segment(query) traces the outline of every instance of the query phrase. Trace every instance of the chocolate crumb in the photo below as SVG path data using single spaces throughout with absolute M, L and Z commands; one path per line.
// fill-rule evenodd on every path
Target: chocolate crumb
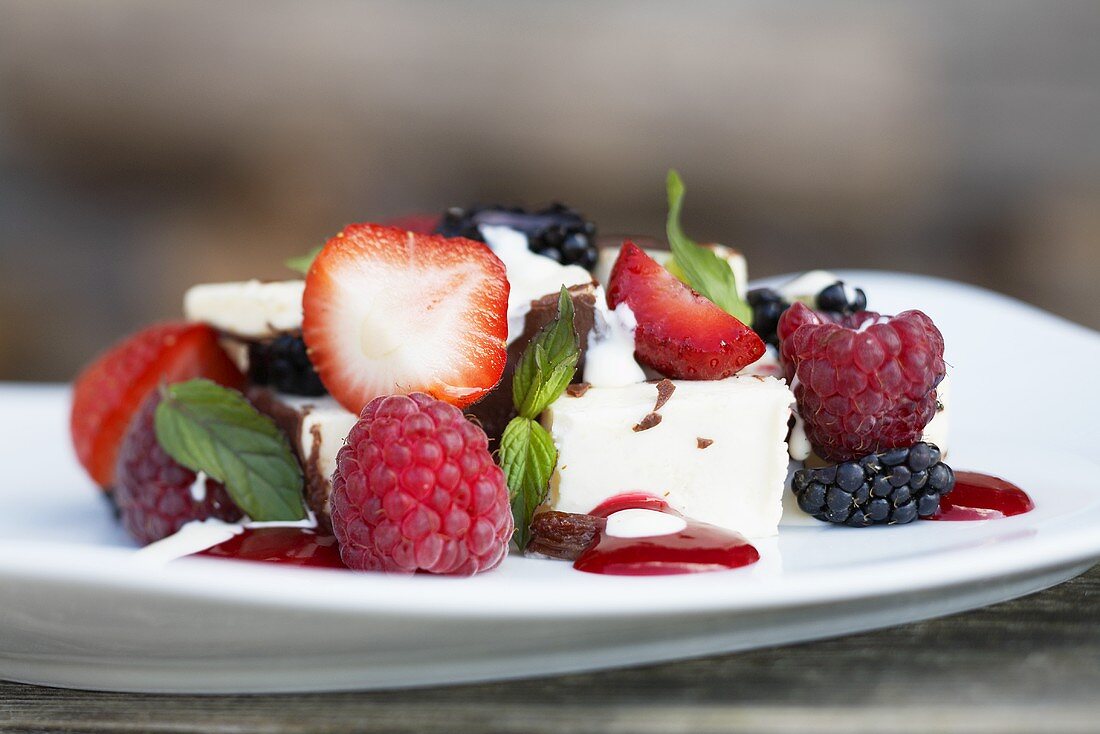
M 702 449 L 706 449 L 715 442 L 711 439 L 709 439 L 700 437 L 697 440 L 697 448 Z
M 751 376 L 762 382 L 766 380 L 766 377 L 761 375 L 755 374 Z
M 666 378 L 659 381 L 656 385 L 658 396 L 653 412 L 657 412 L 666 404 L 674 392 L 676 388 L 673 382 Z
M 591 388 L 591 384 L 584 382 L 579 383 L 574 383 L 567 386 L 565 392 L 571 397 L 577 398 L 581 397 Z
M 633 431 L 636 432 L 647 430 L 656 426 L 661 422 L 662 416 L 655 412 L 651 412 L 644 417 L 641 421 L 633 427 Z

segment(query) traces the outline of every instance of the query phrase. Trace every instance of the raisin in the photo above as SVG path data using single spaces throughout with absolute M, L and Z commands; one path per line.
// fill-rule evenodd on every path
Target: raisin
M 590 546 L 606 525 L 606 519 L 589 515 L 549 511 L 536 514 L 531 525 L 531 538 L 525 552 L 532 554 L 567 560 L 574 560 Z

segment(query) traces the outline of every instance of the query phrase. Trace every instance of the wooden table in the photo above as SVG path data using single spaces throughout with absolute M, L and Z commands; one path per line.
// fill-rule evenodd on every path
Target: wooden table
M 1043 731 L 1100 732 L 1100 570 L 1099 566 L 1078 579 L 1027 598 L 952 617 L 826 641 L 671 664 L 537 680 L 394 692 L 229 697 L 108 694 L 0 684 L 0 731 L 67 732 L 525 732 L 767 732 L 925 732 L 942 730 L 1005 733 Z

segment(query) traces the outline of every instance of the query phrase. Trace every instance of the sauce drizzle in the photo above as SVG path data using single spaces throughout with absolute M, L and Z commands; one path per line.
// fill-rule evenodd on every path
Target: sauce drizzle
M 675 533 L 645 537 L 615 537 L 600 531 L 593 543 L 574 561 L 574 568 L 581 571 L 609 575 L 669 575 L 726 570 L 753 564 L 760 558 L 758 550 L 738 533 L 684 517 L 687 526 Z M 608 499 L 589 514 L 602 517 L 627 509 L 641 509 L 658 511 L 680 516 L 663 500 L 646 494 L 630 493 Z
M 955 473 L 956 482 L 953 490 L 941 498 L 939 512 L 927 519 L 938 521 L 972 521 L 1005 518 L 1025 513 L 1034 509 L 1034 502 L 1022 489 L 1000 478 L 976 472 L 959 471 Z
M 334 536 L 318 533 L 315 529 L 295 527 L 268 527 L 264 528 L 248 528 L 227 540 L 194 555 L 307 567 L 345 568 L 340 556 L 337 541 Z

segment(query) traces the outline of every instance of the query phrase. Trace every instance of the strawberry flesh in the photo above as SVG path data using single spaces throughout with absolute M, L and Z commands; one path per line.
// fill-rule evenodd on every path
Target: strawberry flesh
M 218 343 L 218 334 L 207 325 L 175 322 L 151 326 L 115 346 L 86 368 L 75 381 L 70 423 L 71 436 L 78 459 L 94 480 L 104 488 L 114 485 L 116 459 L 123 436 L 132 418 L 147 397 L 158 385 L 204 377 L 229 387 L 238 388 L 244 384 L 243 376 Z
M 485 244 L 461 238 L 449 239 L 376 224 L 351 224 L 328 242 L 317 257 L 307 275 L 303 304 L 303 334 L 312 362 L 328 391 L 347 409 L 358 414 L 369 401 L 381 395 L 420 391 L 463 408 L 479 399 L 499 383 L 506 361 L 508 283 L 503 264 Z
M 671 378 L 694 380 L 716 380 L 728 377 L 760 358 L 765 352 L 764 343 L 752 329 L 682 282 L 630 241 L 623 245 L 611 275 L 608 290 L 608 304 L 612 309 L 625 302 L 633 312 L 638 324 L 635 334 L 635 355 L 639 362 Z

